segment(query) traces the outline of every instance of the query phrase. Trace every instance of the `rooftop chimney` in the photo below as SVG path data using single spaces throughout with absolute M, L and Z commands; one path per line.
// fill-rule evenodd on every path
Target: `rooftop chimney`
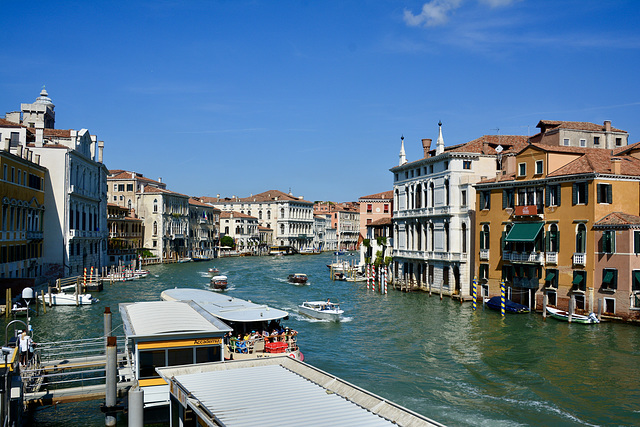
M 35 154 L 35 163 L 39 165 L 40 163 L 40 154 Z
M 44 138 L 43 135 L 43 128 L 36 128 L 36 132 L 35 145 L 37 147 L 42 147 Z
M 98 162 L 101 163 L 103 162 L 103 155 L 104 145 L 104 141 L 98 141 Z
M 162 183 L 162 177 L 159 177 L 158 180 L 159 183 Z
M 424 159 L 428 157 L 428 153 L 430 150 L 432 139 L 425 138 L 427 139 L 422 139 L 422 143 L 424 155 Z
M 611 158 L 611 173 L 618 175 L 621 174 L 621 159 L 619 158 L 614 158 Z
M 605 120 L 604 123 L 605 130 L 606 132 L 610 132 L 611 130 L 611 121 L 609 120 Z

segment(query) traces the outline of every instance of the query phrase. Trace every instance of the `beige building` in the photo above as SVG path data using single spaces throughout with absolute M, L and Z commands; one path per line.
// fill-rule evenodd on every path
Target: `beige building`
M 213 258 L 217 256 L 216 249 L 219 239 L 219 229 L 220 215 L 221 211 L 210 204 L 202 202 L 199 199 L 189 198 L 189 241 L 191 254 L 191 258 L 195 259 L 199 258 L 202 259 Z
M 132 215 L 132 211 L 127 208 L 113 204 L 107 204 L 107 220 L 109 231 L 108 249 L 107 252 L 108 257 L 107 266 L 114 266 L 122 265 L 131 266 L 136 261 L 138 254 L 138 250 L 142 249 L 144 233 L 142 220 L 137 218 Z
M 145 177 L 141 174 L 133 171 L 117 170 L 109 170 L 109 174 L 107 178 L 108 186 L 107 190 L 109 203 L 128 208 L 130 210 L 137 211 L 137 193 L 142 192 L 144 186 L 150 186 L 162 189 L 166 189 L 166 184 L 161 182 L 161 178 L 157 181 Z
M 233 212 L 223 211 L 220 215 L 220 236 L 229 236 L 233 238 L 236 246 L 236 251 L 240 253 L 246 253 L 257 254 L 259 248 L 260 240 L 258 219 L 252 216 L 238 212 Z

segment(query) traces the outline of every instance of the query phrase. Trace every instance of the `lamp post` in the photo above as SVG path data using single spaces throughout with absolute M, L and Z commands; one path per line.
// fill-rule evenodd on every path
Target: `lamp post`
M 31 301 L 34 297 L 34 292 L 32 288 L 28 287 L 27 287 L 23 289 L 22 293 L 22 297 L 25 301 L 27 306 L 27 333 L 28 335 L 30 330 L 29 327 L 29 305 Z

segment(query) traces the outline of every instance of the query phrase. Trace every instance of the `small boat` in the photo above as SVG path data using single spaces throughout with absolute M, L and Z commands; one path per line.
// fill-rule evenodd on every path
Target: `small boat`
M 587 316 L 578 314 L 571 314 L 571 322 L 585 324 L 595 324 L 601 322 L 593 312 Z M 546 306 L 546 309 L 550 316 L 559 320 L 564 321 L 569 321 L 569 312 L 565 311 L 555 308 Z
M 338 251 L 334 251 L 334 255 L 338 256 L 341 255 L 345 255 L 346 252 L 343 250 L 336 250 Z
M 335 272 L 334 275 L 334 281 L 347 281 L 347 276 L 342 272 Z
M 218 268 L 214 267 L 208 269 L 208 273 L 212 275 L 216 275 L 220 273 L 220 270 Z
M 216 275 L 211 278 L 211 286 L 215 289 L 223 290 L 226 289 L 227 285 L 227 276 L 223 275 Z
M 328 300 L 326 301 L 304 301 L 298 308 L 300 313 L 309 317 L 322 320 L 339 321 L 341 316 L 345 312 L 339 308 L 339 303 L 333 303 Z
M 76 294 L 60 293 L 50 293 L 44 294 L 44 303 L 48 305 L 50 301 L 52 305 L 60 306 L 64 305 L 67 306 L 71 306 L 76 305 Z M 88 305 L 93 304 L 100 301 L 89 294 L 77 294 L 77 305 Z M 43 300 L 43 295 L 38 295 L 38 300 L 41 301 Z
M 179 263 L 183 263 L 190 262 L 192 261 L 192 258 L 190 257 L 186 257 L 184 258 L 180 258 L 176 261 Z
M 505 311 L 511 313 L 526 313 L 530 311 L 529 307 L 525 305 L 519 304 L 507 299 L 505 301 Z M 485 304 L 491 309 L 499 311 L 501 310 L 501 296 L 495 296 L 484 300 Z
M 366 276 L 359 273 L 358 273 L 354 276 L 348 276 L 346 279 L 346 281 L 351 282 L 363 282 L 367 280 L 367 278 Z
M 191 258 L 193 262 L 209 261 L 212 258 L 202 255 L 195 255 Z
M 318 254 L 322 253 L 318 250 L 311 248 L 304 248 L 299 251 L 299 254 L 304 255 L 311 255 Z
M 299 284 L 306 284 L 308 280 L 308 278 L 306 274 L 297 273 L 295 274 L 290 274 L 288 277 L 288 281 L 292 283 Z

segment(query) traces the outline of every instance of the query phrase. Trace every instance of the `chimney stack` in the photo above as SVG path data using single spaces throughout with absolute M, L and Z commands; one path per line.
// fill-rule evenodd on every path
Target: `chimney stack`
M 162 183 L 162 177 L 159 177 L 158 180 L 159 183 Z
M 98 141 L 98 162 L 101 163 L 103 162 L 103 155 L 104 145 L 104 141 Z
M 607 132 L 611 132 L 611 121 L 609 120 L 605 120 L 604 123 L 605 131 Z
M 36 128 L 36 132 L 35 145 L 37 147 L 42 147 L 43 145 L 43 139 L 44 141 L 43 132 L 44 132 L 43 128 Z
M 424 159 L 428 157 L 428 153 L 430 150 L 432 139 L 426 138 L 427 139 L 422 139 L 422 143 L 424 155 Z
M 621 158 L 619 158 L 613 157 L 615 158 L 611 158 L 611 173 L 618 175 L 621 174 Z

